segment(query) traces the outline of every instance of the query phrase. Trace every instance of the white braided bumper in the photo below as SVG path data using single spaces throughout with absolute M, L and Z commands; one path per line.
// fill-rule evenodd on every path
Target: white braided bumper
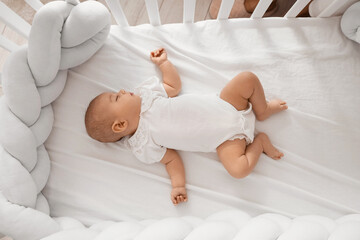
M 309 216 L 303 216 L 292 219 L 278 214 L 267 213 L 252 218 L 247 214 L 241 211 L 235 210 L 229 210 L 214 214 L 207 218 L 203 219 L 192 217 L 167 218 L 159 220 L 148 220 L 136 222 L 101 222 L 86 229 L 81 223 L 69 218 L 59 218 L 55 220 L 62 226 L 64 230 L 48 237 L 43 240 L 60 240 L 64 239 L 73 240 L 116 240 L 124 239 L 145 240 L 178 240 L 182 239 L 189 240 L 198 240 L 202 239 L 211 240 L 303 240 L 341 240 L 345 239 L 350 240 L 360 239 L 360 214 L 354 214 L 345 216 L 335 220 L 320 216 L 313 215 Z

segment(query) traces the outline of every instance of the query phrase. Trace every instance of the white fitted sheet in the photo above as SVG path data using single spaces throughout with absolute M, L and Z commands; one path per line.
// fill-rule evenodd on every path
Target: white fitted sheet
M 50 178 L 43 192 L 50 205 L 52 216 L 67 216 L 76 218 L 86 224 L 91 224 L 100 220 L 126 220 L 190 215 L 204 217 L 221 210 L 239 208 L 253 215 L 268 212 L 275 212 L 290 216 L 318 214 L 332 218 L 336 218 L 346 213 L 360 213 L 360 94 L 360 45 L 347 39 L 341 32 L 339 27 L 340 17 L 324 19 L 234 19 L 227 21 L 209 21 L 192 24 L 172 24 L 155 27 L 148 25 L 124 28 L 113 26 L 108 40 L 98 53 L 84 64 L 69 71 L 68 80 L 62 94 L 53 104 L 55 116 L 54 128 L 46 143 L 52 162 Z M 154 75 L 161 77 L 161 73 L 149 59 L 149 52 L 159 47 L 166 47 L 169 58 L 177 68 L 183 83 L 182 93 L 218 93 L 235 74 L 246 70 L 254 72 L 260 78 L 268 99 L 281 98 L 287 101 L 290 109 L 263 122 L 256 122 L 256 131 L 266 132 L 276 147 L 282 150 L 286 157 L 276 162 L 263 154 L 252 174 L 244 179 L 236 180 L 229 175 L 218 160 L 216 153 L 201 153 L 179 152 L 185 164 L 189 201 L 176 207 L 172 205 L 169 196 L 171 188 L 167 173 L 162 164 L 147 165 L 140 162 L 117 143 L 102 144 L 87 137 L 84 125 L 84 113 L 90 100 L 103 91 L 117 91 L 122 88 L 133 90 L 136 85 Z

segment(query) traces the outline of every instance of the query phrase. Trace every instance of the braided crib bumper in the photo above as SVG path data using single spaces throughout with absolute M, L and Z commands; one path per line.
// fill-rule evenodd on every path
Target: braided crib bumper
M 341 28 L 344 34 L 350 39 L 356 42 L 360 43 L 360 2 L 357 2 L 347 9 L 342 17 L 341 22 Z
M 303 216 L 291 219 L 282 215 L 269 213 L 260 215 L 252 218 L 246 213 L 238 210 L 228 210 L 216 213 L 205 219 L 194 217 L 165 218 L 160 220 L 150 220 L 126 222 L 119 222 L 117 223 L 108 221 L 95 224 L 89 228 L 86 228 L 79 222 L 69 218 L 59 218 L 55 220 L 62 226 L 64 230 L 60 232 L 43 239 L 44 240 L 61 240 L 65 239 L 88 240 L 118 240 L 123 239 L 146 240 L 154 239 L 159 240 L 197 240 L 201 239 L 212 240 L 291 240 L 344 240 L 342 239 L 351 240 L 360 239 L 360 214 L 348 215 L 340 218 L 335 221 L 325 217 L 313 215 L 309 216 Z
M 9 56 L 3 70 L 3 86 L 4 96 L 0 98 L 0 231 L 16 239 L 38 239 L 60 230 L 60 225 L 49 216 L 49 204 L 41 192 L 47 182 L 50 172 L 50 161 L 49 156 L 43 144 L 48 137 L 52 129 L 54 118 L 51 104 L 61 93 L 64 88 L 67 77 L 67 69 L 80 65 L 92 56 L 104 43 L 110 30 L 110 15 L 107 9 L 101 4 L 94 1 L 85 2 L 80 4 L 77 0 L 51 2 L 39 10 L 34 19 L 29 39 L 28 46 L 23 47 Z

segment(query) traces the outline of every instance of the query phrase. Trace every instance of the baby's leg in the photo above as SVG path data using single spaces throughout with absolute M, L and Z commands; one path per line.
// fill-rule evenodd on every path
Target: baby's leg
M 273 114 L 284 110 L 288 108 L 285 102 L 278 99 L 267 102 L 266 101 L 263 88 L 259 80 L 256 75 L 250 72 L 242 72 L 233 78 L 223 89 L 220 94 L 220 98 L 228 102 L 234 106 L 238 110 L 245 110 L 248 106 L 248 101 L 252 102 L 253 110 L 257 119 L 262 121 L 268 118 Z
M 276 160 L 280 159 L 283 155 L 283 153 L 279 152 L 271 143 L 267 135 L 263 133 L 259 133 L 251 144 L 246 147 L 246 143 L 245 139 L 239 140 L 241 139 L 230 140 L 226 141 L 217 147 L 217 153 L 222 163 L 231 176 L 238 178 L 243 178 L 250 174 L 253 169 L 257 163 L 260 155 L 263 152 L 272 158 Z

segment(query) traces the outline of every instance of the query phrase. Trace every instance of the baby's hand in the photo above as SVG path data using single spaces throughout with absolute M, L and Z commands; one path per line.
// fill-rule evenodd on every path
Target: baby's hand
M 165 49 L 163 48 L 159 48 L 161 49 L 158 49 L 154 51 L 152 51 L 150 57 L 153 63 L 154 63 L 158 66 L 159 66 L 163 63 L 167 61 L 167 54 Z
M 174 187 L 172 190 L 171 195 L 171 199 L 174 205 L 176 205 L 182 202 L 187 202 L 188 198 L 187 197 L 187 192 L 185 187 Z

